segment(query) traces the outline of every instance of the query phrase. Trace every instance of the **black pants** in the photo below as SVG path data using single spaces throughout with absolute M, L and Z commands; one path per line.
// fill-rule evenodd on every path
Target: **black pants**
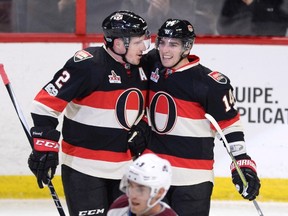
M 66 201 L 68 208 L 70 216 L 101 215 L 101 216 L 106 215 L 109 207 L 114 200 L 122 194 L 122 193 L 119 189 L 120 180 L 116 180 L 99 178 L 86 175 L 75 170 L 65 165 L 62 165 L 62 180 Z
M 209 216 L 211 196 L 213 188 L 213 184 L 210 182 L 205 182 L 200 184 L 189 186 L 171 186 L 168 192 L 163 201 L 167 202 L 176 213 L 180 216 Z

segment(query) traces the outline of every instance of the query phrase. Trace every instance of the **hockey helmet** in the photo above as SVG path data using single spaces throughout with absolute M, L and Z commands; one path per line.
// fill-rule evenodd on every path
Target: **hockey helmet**
M 160 28 L 157 35 L 156 42 L 156 46 L 157 48 L 162 37 L 180 39 L 183 43 L 184 48 L 187 49 L 193 46 L 196 37 L 195 33 L 194 28 L 190 22 L 186 20 L 174 19 L 169 19 L 164 22 L 164 23 Z M 192 45 L 192 46 L 188 46 L 191 45 Z
M 172 173 L 170 164 L 168 161 L 157 156 L 155 154 L 149 153 L 150 154 L 145 154 L 136 159 L 133 163 L 128 169 L 123 178 L 120 185 L 120 190 L 125 192 L 128 185 L 128 180 L 135 182 L 138 184 L 146 186 L 151 188 L 150 197 L 154 197 L 158 192 L 160 188 L 164 188 L 167 192 L 170 186 L 171 182 Z M 164 197 L 166 193 L 162 196 Z
M 108 46 L 114 45 L 108 43 L 112 43 L 115 38 L 124 38 L 125 40 L 125 46 L 128 47 L 130 37 L 135 37 L 145 35 L 150 37 L 150 35 L 146 21 L 141 17 L 130 11 L 126 10 L 122 10 L 111 13 L 107 18 L 106 17 L 102 23 L 102 27 L 104 34 L 104 38 L 107 43 Z

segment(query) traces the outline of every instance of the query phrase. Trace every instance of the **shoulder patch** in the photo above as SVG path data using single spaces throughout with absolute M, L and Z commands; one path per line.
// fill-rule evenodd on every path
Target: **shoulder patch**
M 93 57 L 93 55 L 88 52 L 84 50 L 79 50 L 81 51 L 77 51 L 74 56 L 74 62 L 79 62 Z
M 211 72 L 208 74 L 212 79 L 221 84 L 225 84 L 227 83 L 227 79 L 225 75 L 221 74 L 220 72 L 214 71 L 212 72 Z

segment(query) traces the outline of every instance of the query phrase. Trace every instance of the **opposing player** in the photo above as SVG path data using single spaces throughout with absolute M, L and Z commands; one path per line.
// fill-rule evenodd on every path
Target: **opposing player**
M 130 11 L 116 11 L 107 17 L 103 22 L 102 26 L 104 34 L 105 46 L 101 47 L 92 47 L 79 51 L 67 61 L 63 68 L 58 71 L 50 82 L 38 93 L 33 102 L 32 117 L 35 125 L 31 129 L 31 134 L 34 140 L 34 148 L 28 160 L 29 167 L 36 176 L 39 187 L 43 189 L 43 184 L 47 184 L 49 180 L 53 178 L 58 162 L 59 141 L 60 133 L 57 129 L 59 115 L 64 112 L 64 118 L 62 128 L 62 146 L 63 163 L 61 171 L 65 196 L 70 215 L 88 215 L 92 214 L 106 215 L 109 206 L 122 193 L 119 189 L 120 180 L 128 165 L 132 163 L 132 156 L 137 153 L 129 150 L 127 143 L 128 131 L 133 124 L 143 113 L 148 84 L 147 75 L 139 65 L 143 52 L 147 49 L 146 45 L 149 38 L 146 20 Z
M 123 177 L 120 185 L 120 189 L 126 194 L 115 200 L 108 212 L 107 216 L 128 216 L 132 215 L 143 216 L 176 216 L 177 214 L 165 203 L 161 201 L 167 192 L 170 186 L 172 173 L 170 163 L 166 160 L 159 157 L 154 154 L 144 154 L 137 158 L 129 168 Z
M 199 56 L 189 55 L 194 43 L 195 37 L 194 27 L 187 21 L 176 19 L 168 19 L 159 29 L 156 41 L 156 49 L 148 52 L 149 62 L 153 62 L 150 80 L 149 102 L 150 122 L 152 127 L 151 140 L 145 153 L 155 153 L 159 156 L 170 161 L 173 173 L 172 184 L 165 198 L 168 204 L 181 216 L 208 216 L 209 214 L 211 196 L 213 188 L 214 174 L 213 175 L 215 130 L 204 116 L 207 112 L 218 121 L 229 143 L 229 147 L 237 160 L 248 182 L 248 187 L 244 188 L 241 180 L 236 170 L 232 166 L 231 169 L 233 182 L 245 199 L 254 200 L 259 193 L 260 182 L 256 172 L 256 163 L 247 155 L 243 129 L 239 114 L 235 107 L 235 100 L 229 78 L 220 72 L 214 71 L 200 64 Z

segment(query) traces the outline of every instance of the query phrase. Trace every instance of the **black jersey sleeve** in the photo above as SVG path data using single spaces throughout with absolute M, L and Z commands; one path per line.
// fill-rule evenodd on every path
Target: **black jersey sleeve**
M 53 88 L 56 91 L 52 94 L 57 97 L 68 102 L 76 98 L 83 97 L 91 92 L 95 88 L 97 87 L 97 83 L 100 84 L 102 79 L 101 74 L 101 70 L 103 67 L 101 63 L 96 62 L 93 58 L 95 58 L 98 53 L 92 50 L 86 51 L 87 50 L 82 50 L 77 52 L 74 56 L 67 61 L 63 68 L 56 73 L 53 78 L 44 88 L 46 91 L 49 90 L 49 86 Z M 81 55 L 84 56 L 81 60 Z M 91 84 L 93 80 L 93 85 Z
M 235 102 L 236 104 L 235 98 L 233 94 L 233 87 L 231 86 L 229 78 L 223 74 L 219 72 L 215 71 L 210 71 L 212 72 L 207 73 L 206 77 L 207 87 L 206 110 L 206 112 L 207 112 L 213 116 L 217 121 L 228 120 L 234 118 L 238 113 L 237 109 L 235 107 Z
M 233 88 L 228 77 L 221 73 L 216 71 L 212 71 L 208 73 L 206 78 L 208 86 L 207 97 L 206 112 L 213 116 L 219 124 L 222 129 L 225 136 L 229 144 L 229 148 L 232 150 L 232 154 L 235 155 L 246 154 L 246 146 L 244 138 L 244 130 L 242 124 L 240 120 L 240 116 L 235 105 L 236 101 L 233 92 Z
M 31 114 L 34 122 L 34 126 L 51 126 L 55 128 L 57 126 L 58 122 L 57 116 L 63 111 L 68 103 L 74 99 L 84 97 L 94 90 L 102 80 L 102 66 L 101 59 L 96 61 L 101 52 L 100 47 L 96 49 L 89 49 L 89 53 L 87 50 L 81 50 L 75 53 L 75 55 L 67 61 L 63 67 L 57 72 L 55 74 L 52 80 L 47 83 L 35 97 Z

